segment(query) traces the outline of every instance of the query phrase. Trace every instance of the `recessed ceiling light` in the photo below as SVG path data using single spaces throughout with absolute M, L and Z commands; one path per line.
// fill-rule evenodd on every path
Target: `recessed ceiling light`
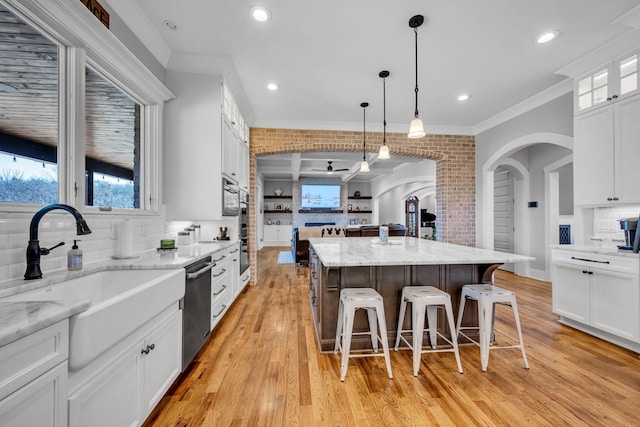
M 264 7 L 260 6 L 256 6 L 251 9 L 251 15 L 254 20 L 258 22 L 265 22 L 269 20 L 271 16 L 269 10 Z
M 269 83 L 267 86 L 268 89 L 272 91 L 274 91 L 278 90 L 278 85 L 275 83 Z
M 466 94 L 462 94 L 457 97 L 458 102 L 459 101 L 465 101 L 469 99 L 470 97 L 470 95 Z
M 536 39 L 536 40 L 538 44 L 542 44 L 547 43 L 556 38 L 559 34 L 559 32 L 555 30 L 551 31 L 550 31 L 540 34 Z
M 177 25 L 174 21 L 170 20 L 166 20 L 162 22 L 164 26 L 171 30 L 177 30 Z

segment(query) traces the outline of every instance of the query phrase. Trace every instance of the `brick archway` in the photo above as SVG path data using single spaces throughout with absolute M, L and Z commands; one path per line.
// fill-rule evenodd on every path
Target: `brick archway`
M 475 190 L 475 140 L 474 136 L 452 135 L 428 135 L 416 140 L 407 138 L 403 133 L 387 133 L 387 144 L 392 155 L 416 157 L 436 160 L 436 227 L 438 240 L 467 246 L 475 246 L 475 221 L 476 217 Z M 256 281 L 256 230 L 255 223 L 256 157 L 265 155 L 316 151 L 329 152 L 353 152 L 362 150 L 362 133 L 353 131 L 302 130 L 262 128 L 251 128 L 250 137 L 250 205 L 249 249 L 252 283 Z M 382 132 L 368 132 L 367 137 L 367 152 L 377 152 L 382 142 Z

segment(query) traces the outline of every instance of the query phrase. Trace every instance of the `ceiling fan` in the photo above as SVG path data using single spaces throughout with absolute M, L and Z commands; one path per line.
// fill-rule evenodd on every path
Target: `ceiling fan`
M 332 165 L 332 161 L 328 161 L 328 165 L 326 169 L 326 173 L 328 174 L 332 174 L 335 172 L 339 172 L 346 171 L 350 170 L 348 168 L 338 169 L 334 169 Z M 311 170 L 318 171 L 324 171 L 324 169 L 313 169 Z

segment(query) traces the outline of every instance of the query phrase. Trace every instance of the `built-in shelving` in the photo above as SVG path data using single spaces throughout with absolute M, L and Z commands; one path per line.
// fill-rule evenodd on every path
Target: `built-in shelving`
M 299 208 L 298 213 L 342 213 L 345 212 L 341 209 L 300 209 Z
M 372 210 L 348 210 L 348 213 L 351 214 L 371 214 L 372 212 Z
M 353 196 L 349 196 L 348 199 L 351 200 L 371 200 L 372 198 L 372 196 L 363 196 L 357 197 Z
M 283 214 L 291 214 L 293 210 L 289 209 L 284 209 L 286 210 L 264 210 L 264 213 Z
M 289 195 L 283 195 L 279 196 L 273 195 L 266 195 L 265 194 L 264 199 L 284 199 L 291 200 L 293 196 Z

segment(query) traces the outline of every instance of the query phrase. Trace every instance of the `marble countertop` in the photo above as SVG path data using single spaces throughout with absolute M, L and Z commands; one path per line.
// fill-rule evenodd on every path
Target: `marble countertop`
M 575 245 L 551 245 L 550 247 L 553 249 L 575 251 L 600 254 L 616 256 L 631 258 L 640 259 L 640 253 L 634 253 L 629 250 L 619 250 L 617 246 L 611 245 Z
M 27 302 L 0 302 L 0 342 L 0 346 L 3 346 L 46 327 L 70 317 L 85 310 L 89 307 L 90 302 L 86 300 L 84 301 Z
M 484 264 L 526 262 L 535 261 L 533 257 L 512 254 L 410 237 L 389 237 L 390 244 L 386 246 L 380 244 L 378 238 L 364 237 L 352 237 L 348 238 L 311 238 L 309 241 L 325 267 L 360 266 L 407 265 L 466 264 Z
M 34 289 L 51 285 L 75 278 L 105 270 L 126 269 L 171 269 L 182 268 L 205 257 L 237 244 L 237 241 L 216 242 L 196 244 L 183 247 L 171 252 L 160 253 L 155 250 L 141 252 L 136 258 L 122 259 L 112 259 L 95 263 L 86 264 L 82 270 L 70 272 L 66 270 L 48 272 L 44 271 L 42 279 L 32 280 L 17 279 L 0 282 L 0 298 L 4 298 Z M 0 299 L 0 347 L 52 324 L 86 310 L 89 306 L 89 301 L 50 301 L 28 302 L 4 302 Z

